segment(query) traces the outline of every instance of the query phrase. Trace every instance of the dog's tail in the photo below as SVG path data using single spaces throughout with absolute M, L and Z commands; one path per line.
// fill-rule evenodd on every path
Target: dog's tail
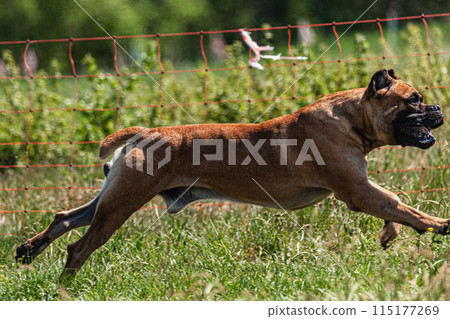
M 128 140 L 133 139 L 134 142 L 140 139 L 150 131 L 150 129 L 142 127 L 131 127 L 124 129 L 114 133 L 106 137 L 101 144 L 99 154 L 100 159 L 105 159 L 110 155 L 120 146 L 126 143 Z

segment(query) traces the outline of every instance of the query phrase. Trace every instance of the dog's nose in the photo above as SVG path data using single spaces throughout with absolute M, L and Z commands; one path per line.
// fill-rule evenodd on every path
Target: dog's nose
M 428 105 L 425 107 L 425 111 L 441 111 L 441 109 L 439 105 Z

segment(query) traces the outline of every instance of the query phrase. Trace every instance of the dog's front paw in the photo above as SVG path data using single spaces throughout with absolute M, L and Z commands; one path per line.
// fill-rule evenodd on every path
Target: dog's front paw
M 428 228 L 428 231 L 431 231 L 437 234 L 444 235 L 450 235 L 450 219 L 438 219 L 438 224 L 437 226 Z
M 383 228 L 380 232 L 378 236 L 380 243 L 384 249 L 390 248 L 389 247 L 401 231 L 402 225 L 394 222 L 385 221 L 385 224 Z
M 450 219 L 446 219 L 448 220 L 445 220 L 442 233 L 444 235 L 450 235 Z

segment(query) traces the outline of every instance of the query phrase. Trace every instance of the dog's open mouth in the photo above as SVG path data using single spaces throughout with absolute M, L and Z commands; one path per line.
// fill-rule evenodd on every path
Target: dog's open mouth
M 430 105 L 425 107 L 425 112 L 400 114 L 393 122 L 394 132 L 394 136 L 398 144 L 405 146 L 414 146 L 423 149 L 427 149 L 436 143 L 436 138 L 432 135 L 431 130 L 440 127 L 444 122 L 444 117 L 438 106 Z

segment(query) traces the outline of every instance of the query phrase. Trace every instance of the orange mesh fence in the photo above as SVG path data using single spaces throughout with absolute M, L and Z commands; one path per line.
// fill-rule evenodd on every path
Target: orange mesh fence
M 65 191 L 68 210 L 71 206 L 73 190 L 94 191 L 101 189 L 100 185 L 82 186 L 73 184 L 74 168 L 99 167 L 104 165 L 99 163 L 81 164 L 74 162 L 74 146 L 86 144 L 100 144 L 99 140 L 74 141 L 75 120 L 77 112 L 116 112 L 114 131 L 119 127 L 121 110 L 136 108 L 161 108 L 159 122 L 161 123 L 164 109 L 181 107 L 203 106 L 204 110 L 203 121 L 205 121 L 208 109 L 224 103 L 248 103 L 246 122 L 248 122 L 248 111 L 253 103 L 265 101 L 292 100 L 292 110 L 294 110 L 296 100 L 318 98 L 322 96 L 295 96 L 295 82 L 291 92 L 281 97 L 276 96 L 256 99 L 252 99 L 252 72 L 256 72 L 249 66 L 210 68 L 205 50 L 205 36 L 214 34 L 239 33 L 238 29 L 233 30 L 208 31 L 128 36 L 117 36 L 112 39 L 155 38 L 157 47 L 159 71 L 121 73 L 118 60 L 118 49 L 115 41 L 108 37 L 74 38 L 16 41 L 0 41 L 0 50 L 6 45 L 23 45 L 23 64 L 27 75 L 11 76 L 0 76 L 0 81 L 6 81 L 22 79 L 29 82 L 29 100 L 27 109 L 17 110 L 0 110 L 0 119 L 3 114 L 29 113 L 22 142 L 0 141 L 0 146 L 23 146 L 26 153 L 26 164 L 9 165 L 0 162 L 0 169 L 23 169 L 23 187 L 8 187 L 4 184 L 0 184 L 0 192 L 24 192 L 23 209 L 10 209 L 5 205 L 0 203 L 0 214 L 23 214 L 21 233 L 0 233 L 0 235 L 26 235 L 27 214 L 38 213 L 53 213 L 57 211 L 41 209 L 30 210 L 29 205 L 29 191 L 40 190 L 56 190 Z M 450 13 L 381 19 L 361 20 L 356 24 L 372 24 L 378 29 L 383 49 L 379 56 L 352 58 L 342 58 L 342 46 L 336 26 L 350 25 L 354 22 L 341 22 L 246 29 L 253 32 L 275 30 L 287 30 L 287 45 L 289 56 L 294 57 L 292 46 L 293 30 L 304 28 L 330 27 L 336 39 L 339 52 L 338 60 L 330 60 L 278 63 L 263 65 L 267 68 L 292 67 L 293 79 L 299 76 L 296 65 L 329 64 L 338 66 L 338 79 L 336 79 L 336 92 L 341 86 L 341 64 L 345 62 L 379 60 L 384 65 L 386 60 L 404 58 L 427 57 L 428 61 L 427 78 L 425 86 L 419 88 L 426 91 L 437 89 L 446 90 L 450 89 L 450 85 L 431 86 L 431 57 L 449 55 L 450 51 L 437 52 L 432 50 L 427 20 L 445 17 L 450 17 Z M 414 20 L 423 22 L 426 34 L 428 52 L 387 56 L 382 22 Z M 183 69 L 165 70 L 161 55 L 162 47 L 160 39 L 164 37 L 195 37 L 199 37 L 199 47 L 204 64 L 204 69 Z M 70 62 L 71 74 L 53 75 L 35 75 L 27 60 L 27 52 L 32 44 L 47 43 L 68 42 L 68 58 Z M 95 42 L 98 41 L 112 41 L 114 52 L 112 68 L 116 73 L 86 74 L 78 74 L 73 55 L 73 44 L 77 42 Z M 69 141 L 48 142 L 30 141 L 30 130 L 34 113 L 47 111 L 70 111 L 72 124 Z M 213 72 L 248 69 L 249 77 L 248 86 L 248 98 L 213 101 L 208 101 L 208 73 Z M 79 92 L 79 79 L 91 77 L 117 77 L 115 106 L 108 108 L 77 109 Z M 34 108 L 33 101 L 35 79 L 73 79 L 75 92 L 72 107 L 60 108 Z M 160 104 L 123 105 L 120 99 L 121 85 L 121 78 L 128 76 L 142 76 L 147 74 L 160 76 Z M 189 103 L 172 103 L 165 97 L 163 76 L 177 73 L 192 73 L 203 74 L 203 100 Z M 399 146 L 382 147 L 376 151 L 377 169 L 368 173 L 378 177 L 379 182 L 383 173 L 421 172 L 420 189 L 409 189 L 398 193 L 421 194 L 422 199 L 425 193 L 434 192 L 448 192 L 450 188 L 425 188 L 426 171 L 449 169 L 450 165 L 427 166 L 425 151 L 420 151 L 420 166 L 400 169 L 382 169 L 382 152 L 403 149 Z M 44 145 L 69 146 L 70 158 L 69 163 L 49 164 L 31 164 L 29 158 L 30 146 L 46 146 Z M 28 179 L 34 168 L 50 168 L 53 167 L 68 167 L 68 185 L 63 186 L 39 187 L 29 186 Z M 202 207 L 227 205 L 231 203 L 202 203 L 191 206 L 198 207 L 201 216 Z M 157 204 L 143 208 L 165 209 Z M 446 140 L 436 145 L 448 145 Z M 249 49 L 249 60 L 253 54 Z

